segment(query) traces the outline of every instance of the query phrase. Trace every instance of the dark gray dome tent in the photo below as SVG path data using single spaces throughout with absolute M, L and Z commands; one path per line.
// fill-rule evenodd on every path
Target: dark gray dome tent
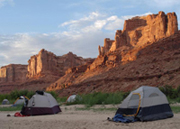
M 123 101 L 120 105 L 116 113 L 116 114 L 120 114 L 127 118 L 130 117 L 134 117 L 139 120 L 142 121 L 150 121 L 155 120 L 168 118 L 173 117 L 173 114 L 166 97 L 159 89 L 159 88 L 147 86 L 143 86 L 131 92 Z
M 61 110 L 57 102 L 54 97 L 50 94 L 42 91 L 36 91 L 36 94 L 32 96 L 30 100 L 29 100 L 27 105 L 22 108 L 21 114 L 26 115 L 42 115 L 51 114 L 55 114 L 59 112 L 61 112 Z

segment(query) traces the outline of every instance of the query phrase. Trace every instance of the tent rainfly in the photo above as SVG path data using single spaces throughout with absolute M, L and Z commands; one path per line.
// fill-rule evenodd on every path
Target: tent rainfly
M 21 114 L 26 115 L 42 115 L 51 114 L 55 114 L 59 112 L 61 112 L 61 110 L 56 100 L 51 94 L 41 91 L 36 91 L 36 94 L 32 96 L 30 100 L 29 100 L 27 105 L 22 108 Z
M 150 121 L 155 120 L 168 118 L 173 117 L 173 114 L 166 97 L 159 89 L 159 88 L 147 86 L 143 86 L 133 91 L 123 100 L 118 109 L 116 113 L 116 114 L 120 114 L 127 118 L 132 116 L 136 118 L 141 121 Z

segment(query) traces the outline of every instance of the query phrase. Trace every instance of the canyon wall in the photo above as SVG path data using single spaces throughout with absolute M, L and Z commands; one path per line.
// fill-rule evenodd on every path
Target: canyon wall
M 104 65 L 108 66 L 106 65 L 116 66 L 116 63 L 127 63 L 127 62 L 136 60 L 140 50 L 158 41 L 175 34 L 178 33 L 178 26 L 177 17 L 175 13 L 167 13 L 167 15 L 163 12 L 161 11 L 157 14 L 153 14 L 139 17 L 139 16 L 134 17 L 131 19 L 125 20 L 123 30 L 117 30 L 115 36 L 115 40 L 110 40 L 109 38 L 105 38 L 104 41 L 104 46 L 100 46 L 98 47 L 99 51 L 99 55 L 96 59 L 91 65 L 89 69 L 96 69 L 94 68 Z
M 27 65 L 15 64 L 11 64 L 6 66 L 1 67 L 0 72 L 0 83 L 15 82 L 22 82 L 26 80 L 27 69 Z
M 87 58 L 85 59 L 76 55 L 71 52 L 68 53 L 62 56 L 57 56 L 51 52 L 43 49 L 41 50 L 40 50 L 38 54 L 31 57 L 28 62 L 28 65 L 12 64 L 5 66 L 1 67 L 0 72 L 0 93 L 8 93 L 13 90 L 19 90 L 26 89 L 32 91 L 41 90 L 45 90 L 47 86 L 48 86 L 52 83 L 53 83 L 61 77 L 65 75 L 66 73 L 75 72 L 79 73 L 80 72 L 84 72 L 88 67 L 94 60 L 95 59 Z
M 47 50 L 42 49 L 38 54 L 31 57 L 28 62 L 28 71 L 27 78 L 31 78 L 41 76 L 45 74 L 51 74 L 59 76 L 63 76 L 64 75 L 66 70 L 69 68 L 85 64 L 88 61 L 92 59 L 84 59 L 81 57 L 76 56 L 76 55 L 71 52 L 62 56 L 57 56 L 51 52 L 45 51 Z

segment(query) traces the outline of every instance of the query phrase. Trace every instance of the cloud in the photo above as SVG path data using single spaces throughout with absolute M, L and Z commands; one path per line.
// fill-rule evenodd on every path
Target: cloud
M 88 15 L 90 16 L 86 16 L 82 18 L 77 20 L 73 20 L 65 22 L 58 26 L 59 28 L 64 27 L 68 28 L 67 29 L 66 34 L 68 30 L 69 31 L 73 32 L 74 31 L 81 33 L 84 32 L 94 32 L 99 30 L 103 30 L 114 31 L 118 29 L 123 29 L 124 20 L 130 19 L 131 18 L 137 15 L 133 15 L 123 16 L 119 17 L 115 15 L 111 16 L 109 16 L 106 14 L 102 14 L 98 12 L 93 12 Z M 138 15 L 139 16 L 151 14 L 150 12 L 147 13 Z
M 117 30 L 117 29 L 122 29 L 123 28 L 124 20 L 123 18 L 119 18 L 117 16 L 113 16 L 116 17 L 115 19 L 111 19 L 110 22 L 108 22 L 108 24 L 105 27 L 106 30 Z M 110 19 L 108 18 L 108 19 Z M 109 20 L 108 21 L 109 21 Z
M 6 5 L 6 4 L 10 4 L 12 7 L 14 5 L 14 1 L 12 0 L 0 0 L 0 8 Z
M 73 20 L 66 22 L 65 22 L 60 25 L 59 26 L 59 27 L 63 27 L 68 26 L 68 29 L 72 30 L 73 29 L 81 28 L 90 24 L 94 21 L 95 21 L 101 17 L 103 17 L 103 15 L 102 15 L 97 12 L 93 12 L 88 15 L 90 16 L 86 16 L 78 20 Z

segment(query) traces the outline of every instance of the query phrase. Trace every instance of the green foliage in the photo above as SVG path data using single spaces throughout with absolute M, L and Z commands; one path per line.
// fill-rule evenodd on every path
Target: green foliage
M 21 110 L 23 105 L 16 105 L 18 106 L 10 107 L 0 107 L 0 111 L 20 111 Z
M 29 91 L 26 95 L 29 99 L 36 93 L 33 91 Z
M 88 94 L 81 94 L 77 95 L 80 97 L 77 97 L 75 102 L 70 103 L 66 103 L 67 98 L 68 97 L 58 97 L 58 94 L 54 91 L 47 92 L 53 95 L 52 96 L 56 99 L 58 103 L 65 103 L 68 105 L 77 104 L 83 104 L 87 106 L 85 107 L 90 107 L 96 104 L 120 104 L 122 100 L 128 96 L 129 92 L 124 92 L 108 93 L 96 92 Z M 180 102 L 180 86 L 176 89 L 171 86 L 167 85 L 163 87 L 158 88 L 167 96 L 169 103 L 175 103 Z M 36 93 L 34 91 L 30 91 L 26 90 L 19 91 L 15 90 L 16 91 L 13 91 L 9 94 L 0 94 L 0 101 L 1 103 L 3 99 L 7 99 L 12 103 L 20 96 L 26 95 L 29 99 L 30 98 Z
M 79 95 L 80 97 L 76 99 L 76 101 L 71 103 L 67 103 L 67 105 L 76 104 L 84 104 L 88 107 L 90 107 L 96 104 L 120 104 L 123 99 L 129 94 L 121 92 L 114 93 L 110 93 L 94 92 L 96 93 L 85 94 Z
M 30 98 L 36 93 L 33 91 L 24 90 L 18 91 L 19 90 L 16 90 L 12 91 L 8 94 L 0 94 L 0 102 L 4 101 L 3 100 L 3 99 L 7 99 L 11 102 L 9 103 L 13 103 L 18 97 L 23 96 L 28 96 L 26 97 Z
M 47 93 L 50 93 L 56 100 L 58 98 L 58 94 L 54 91 L 47 91 Z
M 66 102 L 67 98 L 68 97 L 57 97 L 57 99 L 56 99 L 58 103 L 60 103 L 61 104 Z
M 163 87 L 158 88 L 169 98 L 170 101 L 172 99 L 176 100 L 177 98 L 177 101 L 179 97 L 180 99 L 180 86 L 178 87 L 176 88 L 178 89 L 176 89 L 171 86 L 167 85 Z M 180 101 L 180 100 L 179 99 L 179 101 Z
M 180 106 L 171 106 L 172 111 L 175 113 L 179 113 L 180 111 Z

